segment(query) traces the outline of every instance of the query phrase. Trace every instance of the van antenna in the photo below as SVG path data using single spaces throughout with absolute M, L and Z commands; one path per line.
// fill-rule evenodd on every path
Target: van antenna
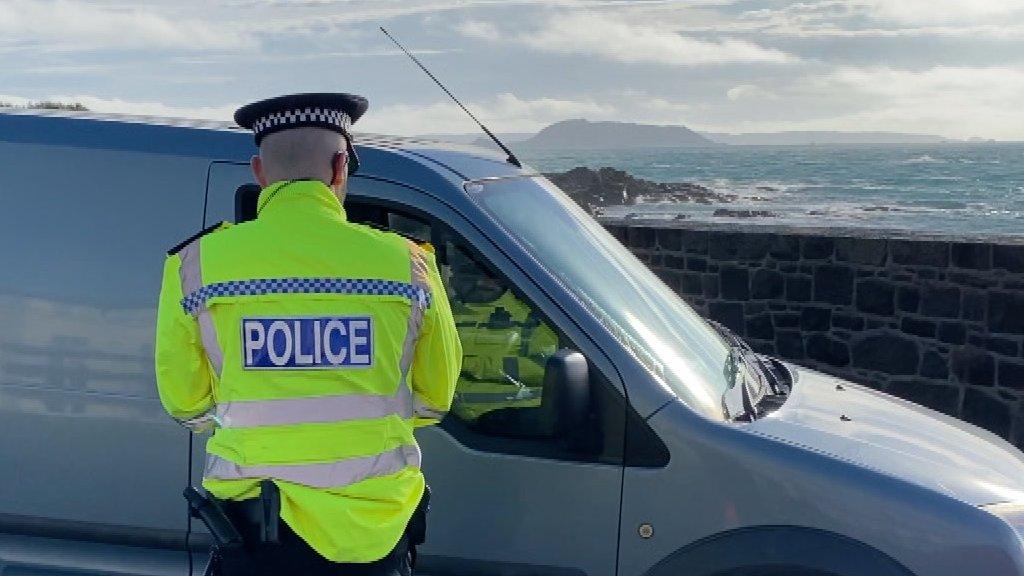
M 422 63 L 401 44 L 381 25 L 380 30 L 397 46 L 421 69 L 463 110 L 466 114 L 470 116 L 492 141 L 508 155 L 507 161 L 511 164 L 518 168 L 522 168 L 522 164 L 512 151 L 462 104 Z

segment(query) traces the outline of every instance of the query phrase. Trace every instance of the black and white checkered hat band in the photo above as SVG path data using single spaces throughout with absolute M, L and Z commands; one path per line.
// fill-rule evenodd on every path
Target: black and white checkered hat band
M 273 132 L 285 127 L 294 126 L 328 126 L 337 128 L 347 133 L 352 125 L 351 117 L 341 110 L 308 107 L 306 108 L 273 113 L 255 120 L 253 127 L 254 134 L 258 138 L 265 133 Z

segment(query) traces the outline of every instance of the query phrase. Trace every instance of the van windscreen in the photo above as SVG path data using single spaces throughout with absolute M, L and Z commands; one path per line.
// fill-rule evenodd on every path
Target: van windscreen
M 552 183 L 540 176 L 482 181 L 467 184 L 467 192 L 490 214 L 568 290 L 581 300 L 633 355 L 666 384 L 691 408 L 717 418 L 723 417 L 722 397 L 731 384 L 725 368 L 729 357 L 729 347 L 711 327 L 673 291 L 598 223 Z

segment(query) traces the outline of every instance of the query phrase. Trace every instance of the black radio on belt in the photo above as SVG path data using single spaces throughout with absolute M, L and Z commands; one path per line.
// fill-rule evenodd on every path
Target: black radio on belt
M 184 490 L 183 494 L 188 503 L 189 509 L 192 516 L 200 519 L 206 526 L 215 540 L 217 548 L 223 550 L 238 548 L 242 546 L 243 540 L 240 534 L 216 501 L 201 493 L 194 487 L 190 486 Z

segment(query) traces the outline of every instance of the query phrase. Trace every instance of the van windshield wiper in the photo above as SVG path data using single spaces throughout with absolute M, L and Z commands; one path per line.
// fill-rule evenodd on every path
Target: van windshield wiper
M 758 406 L 766 397 L 774 395 L 784 395 L 788 392 L 776 370 L 768 364 L 766 360 L 752 350 L 750 346 L 732 331 L 718 322 L 709 321 L 710 325 L 717 331 L 729 347 L 729 355 L 723 368 L 730 385 L 722 395 L 722 405 L 728 419 L 752 421 L 759 416 Z M 738 384 L 742 410 L 738 411 L 730 410 L 728 400 L 730 395 L 735 393 Z M 746 376 L 752 374 L 754 382 Z
M 746 358 L 747 352 L 742 346 L 735 345 L 730 347 L 729 354 L 724 367 L 724 372 L 729 384 L 722 397 L 722 407 L 728 419 L 735 420 L 753 421 L 757 416 L 757 406 L 753 398 L 754 394 L 751 388 L 751 383 L 748 378 L 749 370 L 749 363 Z M 742 410 L 734 415 L 729 406 L 728 397 L 739 386 Z

